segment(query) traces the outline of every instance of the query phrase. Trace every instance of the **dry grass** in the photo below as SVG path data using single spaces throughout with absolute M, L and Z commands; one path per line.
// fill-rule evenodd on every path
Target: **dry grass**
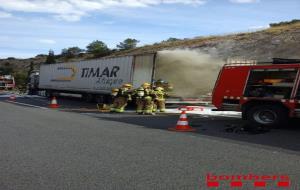
M 199 37 L 192 39 L 181 40 L 170 42 L 165 42 L 157 43 L 152 45 L 148 45 L 130 50 L 119 52 L 114 53 L 113 56 L 128 55 L 141 54 L 146 53 L 150 53 L 155 52 L 166 49 L 187 48 L 192 48 L 205 46 L 216 42 L 220 42 L 228 40 L 247 41 L 251 41 L 255 35 L 276 35 L 281 34 L 288 31 L 295 31 L 300 29 L 300 23 L 293 23 L 295 24 L 290 24 L 272 27 L 268 28 L 264 30 L 253 32 L 246 32 L 242 33 L 219 36 Z
M 196 37 L 192 39 L 187 39 L 169 42 L 156 43 L 152 45 L 147 45 L 133 49 L 125 51 L 117 52 L 113 53 L 110 57 L 117 56 L 132 55 L 156 52 L 162 50 L 168 49 L 187 48 L 191 48 L 204 47 L 211 44 L 220 43 L 230 40 L 242 42 L 250 42 L 255 41 L 257 35 L 273 36 L 283 34 L 287 32 L 300 31 L 300 23 L 296 21 L 296 23 L 277 26 L 268 28 L 264 30 L 253 32 L 248 32 L 240 33 L 225 35 L 214 36 L 200 37 Z M 37 67 L 43 62 L 45 61 L 45 57 L 34 57 L 36 58 L 24 59 L 25 60 L 20 59 L 10 60 L 4 59 L 0 60 L 0 66 L 8 62 L 19 69 L 27 68 L 30 62 L 33 61 Z M 63 58 L 58 58 L 56 62 L 64 62 L 79 61 L 89 59 L 93 59 L 93 56 L 89 54 L 83 54 L 82 56 L 66 60 Z

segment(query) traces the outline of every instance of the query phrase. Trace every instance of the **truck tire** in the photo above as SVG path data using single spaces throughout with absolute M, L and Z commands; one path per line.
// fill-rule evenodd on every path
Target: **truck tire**
M 109 104 L 110 102 L 110 95 L 95 95 L 95 99 L 96 103 L 100 103 Z
M 95 98 L 96 103 L 105 103 L 105 96 L 101 95 L 96 95 Z
M 94 101 L 94 95 L 92 94 L 84 94 L 82 97 L 84 101 L 90 103 Z
M 261 127 L 259 126 L 266 127 L 278 127 L 285 122 L 288 118 L 288 114 L 286 110 L 282 107 L 277 105 L 255 105 L 246 110 L 247 122 L 251 127 Z

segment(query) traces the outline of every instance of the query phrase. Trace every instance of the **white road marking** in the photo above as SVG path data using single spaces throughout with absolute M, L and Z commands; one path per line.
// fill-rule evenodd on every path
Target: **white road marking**
M 219 116 L 226 117 L 239 118 L 241 117 L 241 113 L 240 112 L 228 111 L 212 111 L 213 108 L 211 107 L 206 107 L 202 106 L 203 108 L 203 110 L 201 111 L 188 111 L 185 113 L 189 114 L 207 116 Z M 180 110 L 176 109 L 166 109 L 166 113 L 173 113 L 180 114 L 181 112 Z
M 22 97 L 31 98 L 36 98 L 47 99 L 47 97 L 36 95 L 25 95 Z
M 8 98 L 12 95 L 14 94 L 6 94 L 4 95 L 0 95 L 0 98 Z M 17 98 L 19 98 L 23 96 L 17 95 L 14 96 Z
M 23 103 L 12 101 L 6 100 L 6 102 L 17 104 L 31 107 L 43 109 L 47 109 L 49 108 L 38 106 L 37 106 L 29 104 Z

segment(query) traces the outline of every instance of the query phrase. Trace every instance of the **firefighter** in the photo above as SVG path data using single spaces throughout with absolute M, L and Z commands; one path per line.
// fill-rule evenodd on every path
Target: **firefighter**
M 142 87 L 140 87 L 134 91 L 135 98 L 136 102 L 136 113 L 141 114 L 143 114 L 144 106 L 144 94 L 145 96 L 144 88 Z
M 117 98 L 116 98 L 119 91 L 119 89 L 115 88 L 113 88 L 111 92 L 112 103 L 110 107 L 110 111 L 113 112 L 115 112 L 115 110 L 118 105 L 118 103 Z
M 112 89 L 111 95 L 113 99 L 114 98 L 117 96 L 117 95 L 119 91 L 119 89 L 116 88 Z
M 146 114 L 150 115 L 153 114 L 154 97 L 154 94 L 152 89 L 151 88 L 151 84 L 149 83 L 144 83 L 142 86 L 142 87 L 144 90 L 143 105 L 144 103 L 143 109 L 143 113 Z
M 159 111 L 161 112 L 165 112 L 165 98 L 167 95 L 167 93 L 165 92 L 163 87 L 156 87 L 154 91 L 155 98 L 154 101 L 154 105 L 153 112 Z
M 164 88 L 164 91 L 171 91 L 173 90 L 173 86 L 168 82 L 165 81 L 161 79 L 159 79 L 154 82 L 154 86 L 153 86 L 155 90 L 156 87 L 160 87 Z
M 159 80 L 154 81 L 152 87 L 152 89 L 157 89 L 155 88 L 159 87 L 164 87 L 164 83 L 166 83 L 161 79 L 157 79 Z M 154 114 L 157 110 L 157 105 L 154 99 L 153 106 L 153 112 Z M 156 97 L 155 93 L 155 90 L 154 90 L 154 94 Z
M 164 85 L 166 82 L 161 79 L 159 79 L 154 82 L 154 87 L 164 87 Z
M 127 105 L 128 101 L 131 101 L 131 95 L 129 91 L 132 87 L 132 85 L 130 84 L 123 84 L 121 88 L 119 88 L 117 92 L 116 89 L 114 93 L 115 95 L 114 100 L 111 109 L 112 112 L 116 112 L 120 113 L 124 112 L 125 108 Z

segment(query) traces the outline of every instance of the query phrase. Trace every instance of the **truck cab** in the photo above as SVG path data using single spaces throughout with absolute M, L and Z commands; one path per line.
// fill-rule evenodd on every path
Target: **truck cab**
M 35 70 L 36 71 L 32 71 L 29 76 L 28 89 L 28 94 L 33 95 L 38 93 L 39 87 L 38 88 L 39 84 L 39 71 Z
M 228 64 L 224 65 L 220 73 L 214 89 L 212 101 L 218 110 L 229 111 L 241 111 L 243 119 L 252 125 L 274 126 L 281 125 L 289 118 L 296 117 L 300 117 L 300 92 L 299 83 L 300 60 L 282 59 L 274 59 L 273 63 L 254 63 L 242 64 L 244 63 Z

